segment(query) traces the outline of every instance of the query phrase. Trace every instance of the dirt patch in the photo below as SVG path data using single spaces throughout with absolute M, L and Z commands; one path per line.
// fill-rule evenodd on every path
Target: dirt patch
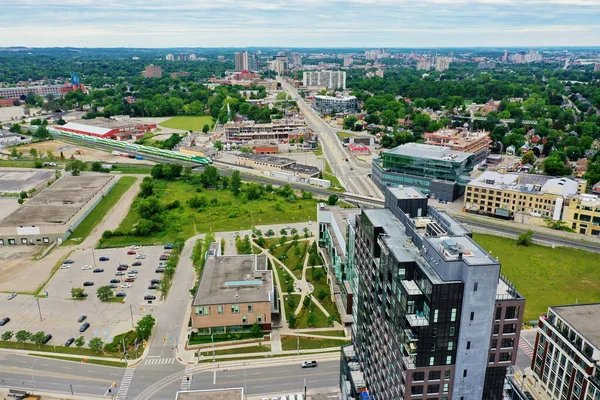
M 27 292 L 32 291 L 43 282 L 31 278 L 35 276 L 40 276 L 38 271 L 29 271 L 31 275 L 24 276 L 24 265 L 33 263 L 31 260 L 33 256 L 43 250 L 40 246 L 16 246 L 12 247 L 4 246 L 0 248 L 0 291 L 14 291 Z M 32 280 L 35 281 L 32 286 Z
M 29 156 L 29 152 L 31 148 L 35 148 L 38 152 L 44 152 L 44 156 L 48 151 L 52 151 L 53 155 L 58 158 L 62 150 L 65 159 L 69 159 L 72 154 L 75 158 L 85 162 L 91 162 L 95 161 L 115 163 L 146 164 L 153 164 L 151 161 L 130 159 L 112 155 L 110 152 L 103 151 L 75 145 L 57 140 L 51 140 L 53 141 L 48 141 L 25 145 L 19 147 L 19 151 L 23 152 L 23 156 Z M 77 154 L 78 151 L 82 154 Z

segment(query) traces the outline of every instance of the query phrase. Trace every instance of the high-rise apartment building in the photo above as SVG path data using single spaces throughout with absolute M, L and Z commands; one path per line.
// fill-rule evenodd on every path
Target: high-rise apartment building
M 187 59 L 187 55 L 184 53 L 180 53 L 178 57 L 178 61 L 186 61 Z
M 325 86 L 329 90 L 341 89 L 344 90 L 346 89 L 346 71 L 339 71 L 323 70 L 321 71 L 307 71 L 303 72 L 303 86 Z
M 290 62 L 294 67 L 298 67 L 302 66 L 302 55 L 299 53 L 292 53 L 290 56 Z
M 431 67 L 431 62 L 427 59 L 421 59 L 417 61 L 416 68 L 418 70 L 429 70 Z
M 162 69 L 160 66 L 156 66 L 152 64 L 148 66 L 147 66 L 145 70 L 142 73 L 143 76 L 147 78 L 161 78 L 162 76 Z
M 241 71 L 248 70 L 249 67 L 248 62 L 248 54 L 245 50 L 241 52 L 236 52 L 235 55 L 235 71 Z
M 175 59 L 174 55 L 172 54 L 167 54 L 165 58 L 168 61 L 174 61 Z
M 248 56 L 248 70 L 251 71 L 258 71 L 259 68 L 258 57 L 256 53 L 249 53 Z
M 436 60 L 436 65 L 435 70 L 441 72 L 446 70 L 449 69 L 450 63 L 451 62 L 449 57 L 437 57 Z
M 345 56 L 343 59 L 343 65 L 344 67 L 348 67 L 352 65 L 353 63 L 353 58 L 349 56 Z
M 594 400 L 600 398 L 600 331 L 597 324 L 600 319 L 600 303 L 593 304 L 580 304 L 550 307 L 546 315 L 542 315 L 539 320 L 533 358 L 531 367 L 539 381 L 537 387 L 543 391 L 551 400 Z
M 428 206 L 426 197 L 411 186 L 386 189 L 384 209 L 362 209 L 351 229 L 354 274 L 352 273 L 353 304 L 352 344 L 342 349 L 341 378 L 343 395 L 358 399 L 359 392 L 368 391 L 373 400 L 403 399 L 420 400 L 501 400 L 507 367 L 515 364 L 525 300 L 500 273 L 500 263 L 472 240 L 470 232 L 444 212 Z
M 600 63 L 595 63 L 594 66 L 594 72 L 600 72 Z

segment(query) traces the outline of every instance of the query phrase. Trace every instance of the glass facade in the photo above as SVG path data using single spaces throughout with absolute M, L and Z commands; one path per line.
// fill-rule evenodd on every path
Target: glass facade
M 416 176 L 420 176 L 433 179 L 454 181 L 461 186 L 466 186 L 470 179 L 470 174 L 475 166 L 475 156 L 472 155 L 460 161 L 454 160 L 443 159 L 421 158 L 418 154 L 412 155 L 396 154 L 392 152 L 385 152 L 382 157 L 382 168 L 386 171 L 397 172 Z M 420 182 L 410 182 L 406 181 L 405 184 L 415 185 L 420 187 L 424 185 Z

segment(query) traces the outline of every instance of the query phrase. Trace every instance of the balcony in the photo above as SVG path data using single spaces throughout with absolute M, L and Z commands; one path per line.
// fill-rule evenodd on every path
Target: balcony
M 409 357 L 403 357 L 403 363 L 406 367 L 406 369 L 415 369 L 416 367 L 415 359 L 411 356 L 407 356 Z
M 410 342 L 414 342 L 418 341 L 418 336 L 410 329 L 405 329 L 404 331 L 404 335 L 405 341 Z
M 429 324 L 428 319 L 421 313 L 418 312 L 418 311 L 414 314 L 408 314 L 407 313 L 406 318 L 411 327 L 417 327 L 428 326 Z
M 404 290 L 409 296 L 413 296 L 422 295 L 422 292 L 415 282 L 411 280 L 402 280 L 401 283 Z

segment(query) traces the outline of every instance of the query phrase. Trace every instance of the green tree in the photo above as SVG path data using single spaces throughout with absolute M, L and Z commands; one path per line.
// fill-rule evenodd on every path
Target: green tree
M 81 336 L 76 339 L 75 339 L 74 343 L 75 345 L 78 349 L 84 346 L 85 342 L 85 340 L 84 336 Z
M 339 197 L 337 195 L 333 194 L 331 195 L 330 195 L 327 202 L 328 202 L 328 205 L 336 205 L 339 199 Z
M 320 268 L 313 268 L 311 269 L 312 273 L 312 278 L 315 282 L 319 282 L 324 276 L 323 270 Z
M 353 130 L 357 121 L 358 121 L 357 117 L 353 115 L 350 115 L 343 120 L 343 125 L 344 129 Z
M 202 129 L 202 132 L 206 134 L 207 133 L 209 132 L 210 128 L 208 124 L 205 124 Z
M 38 156 L 38 154 L 37 149 L 33 148 L 31 148 L 29 152 L 32 157 L 37 158 Z
M 218 150 L 220 151 L 224 148 L 223 147 L 222 141 L 218 140 L 216 142 L 215 140 L 214 147 Z
M 317 297 L 319 300 L 323 300 L 326 296 L 327 298 L 328 292 L 324 289 L 320 289 L 318 293 L 317 292 Z
M 12 338 L 14 334 L 14 332 L 12 331 L 6 331 L 4 332 L 3 332 L 1 337 L 2 341 L 10 341 Z
M 40 331 L 33 334 L 29 337 L 31 341 L 39 346 L 42 344 L 46 336 L 46 333 L 42 331 Z
M 144 177 L 140 186 L 140 196 L 144 198 L 151 196 L 153 193 L 154 182 L 152 178 L 148 177 Z
M 147 340 L 150 336 L 153 328 L 155 324 L 155 319 L 151 314 L 147 314 L 138 321 L 136 328 L 136 333 L 138 338 L 143 340 Z
M 275 231 L 274 233 L 273 229 L 268 229 L 266 233 L 264 234 L 268 237 L 271 237 L 275 235 Z
M 34 168 L 40 169 L 43 168 L 44 164 L 43 163 L 40 159 L 35 159 L 34 162 Z
M 518 236 L 517 241 L 517 245 L 526 246 L 530 246 L 528 245 L 532 244 L 534 231 L 530 230 L 526 230 L 528 231 L 524 232 Z
M 17 124 L 12 124 L 9 129 L 10 132 L 15 133 L 21 134 L 22 132 L 22 130 L 21 125 Z
M 238 196 L 240 192 L 241 188 L 241 178 L 240 173 L 238 170 L 234 170 L 232 174 L 230 182 L 230 184 L 231 192 L 235 195 L 233 196 Z
M 534 165 L 535 161 L 536 158 L 534 153 L 531 150 L 527 152 L 522 156 L 522 163 L 525 164 L 529 164 Z
M 71 294 L 72 298 L 79 298 L 84 297 L 84 290 L 83 288 L 73 287 L 71 290 Z
M 97 296 L 100 301 L 106 301 L 112 297 L 113 293 L 112 289 L 108 286 L 102 286 L 97 289 Z
M 15 334 L 15 338 L 17 342 L 23 344 L 30 338 L 31 334 L 29 331 L 24 330 L 20 330 Z
M 204 187 L 207 188 L 212 187 L 216 187 L 219 179 L 219 173 L 217 168 L 213 166 L 209 165 L 208 167 L 207 165 L 201 175 L 201 181 Z
M 544 160 L 543 165 L 544 172 L 549 175 L 559 176 L 563 176 L 570 175 L 572 171 L 571 169 L 559 155 L 554 153 L 548 157 Z
M 99 337 L 95 337 L 90 340 L 88 345 L 91 350 L 95 352 L 98 352 L 102 350 L 104 344 L 101 338 Z
M 308 327 L 314 327 L 316 324 L 316 314 L 313 312 L 309 312 L 306 321 Z
M 295 328 L 297 324 L 298 320 L 297 315 L 293 313 L 292 313 L 288 315 L 287 316 L 287 321 L 290 328 Z
M 17 147 L 11 147 L 11 156 L 12 158 L 16 158 L 20 157 L 20 155 L 17 149 Z
M 96 161 L 91 164 L 91 170 L 95 172 L 98 172 L 102 170 L 102 166 L 100 162 Z
M 76 160 L 73 160 L 68 163 L 67 164 L 65 168 L 66 171 L 71 171 L 72 175 L 75 176 L 79 176 L 81 172 L 85 170 L 86 168 L 86 164 L 80 160 L 74 159 Z
M 250 331 L 253 337 L 262 337 L 263 335 L 263 331 L 261 326 L 256 322 L 251 326 Z

